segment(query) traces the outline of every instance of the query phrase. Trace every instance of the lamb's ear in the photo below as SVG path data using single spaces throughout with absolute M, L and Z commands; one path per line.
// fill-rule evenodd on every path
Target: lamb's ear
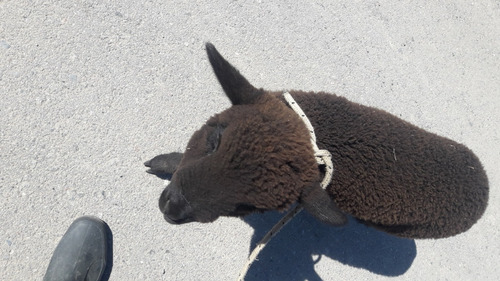
M 211 43 L 206 43 L 206 49 L 209 60 L 216 76 L 224 91 L 233 105 L 250 104 L 260 95 L 262 91 L 257 89 L 248 82 L 245 77 L 242 76 L 237 69 L 233 67 L 230 63 L 225 60 Z
M 170 179 L 172 175 L 176 170 L 182 160 L 183 154 L 176 152 L 171 153 L 159 155 L 144 163 L 145 166 L 150 168 L 146 172 L 153 174 L 163 179 Z
M 304 207 L 304 209 L 319 220 L 325 223 L 337 226 L 345 225 L 347 222 L 347 217 L 336 205 L 325 190 L 318 186 L 302 196 L 300 200 L 300 204 Z

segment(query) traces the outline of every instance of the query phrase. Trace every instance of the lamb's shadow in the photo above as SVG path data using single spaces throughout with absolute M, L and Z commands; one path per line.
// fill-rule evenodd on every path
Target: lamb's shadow
M 348 226 L 337 228 L 320 223 L 304 211 L 299 214 L 274 237 L 262 251 L 250 269 L 245 280 L 255 281 L 259 280 L 321 280 L 320 276 L 315 272 L 314 265 L 323 257 L 327 257 L 357 268 L 361 268 L 380 275 L 391 276 L 397 276 L 407 272 L 416 256 L 416 246 L 414 240 L 395 237 L 365 226 L 350 218 Z M 253 227 L 255 231 L 251 242 L 250 249 L 254 248 L 256 244 L 265 234 L 284 214 L 276 212 L 269 212 L 264 214 L 256 214 L 245 217 L 244 221 Z

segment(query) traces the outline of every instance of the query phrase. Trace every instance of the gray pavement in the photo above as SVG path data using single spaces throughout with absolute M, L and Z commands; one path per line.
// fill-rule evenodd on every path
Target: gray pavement
M 205 58 L 204 42 L 209 41 L 256 86 L 274 90 L 297 89 L 333 92 L 363 104 L 384 109 L 423 128 L 466 144 L 478 155 L 486 169 L 491 187 L 489 206 L 483 218 L 468 232 L 448 239 L 432 240 L 413 240 L 399 239 L 354 223 L 339 229 L 322 225 L 306 214 L 300 215 L 271 242 L 250 270 L 247 280 L 497 280 L 500 275 L 499 210 L 500 160 L 500 5 L 498 1 L 335 1 L 174 1 L 44 1 L 2 0 L 0 8 L 0 280 L 41 280 L 55 247 L 71 222 L 81 215 L 95 215 L 105 220 L 113 231 L 114 247 L 114 265 L 110 280 L 235 280 L 252 246 L 278 218 L 280 214 L 253 215 L 245 219 L 222 218 L 211 224 L 168 225 L 157 208 L 157 200 L 163 187 L 162 181 L 145 173 L 144 161 L 162 152 L 183 151 L 190 136 L 207 118 L 229 106 Z

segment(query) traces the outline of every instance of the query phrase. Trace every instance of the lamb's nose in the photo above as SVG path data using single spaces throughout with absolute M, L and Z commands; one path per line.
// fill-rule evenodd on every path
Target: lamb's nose
M 164 215 L 165 220 L 170 223 L 174 224 L 178 224 L 190 222 L 194 220 L 192 216 L 192 209 L 189 203 L 183 195 L 178 192 L 176 187 L 174 184 L 170 183 L 165 189 L 162 193 L 159 200 L 159 207 L 161 211 Z

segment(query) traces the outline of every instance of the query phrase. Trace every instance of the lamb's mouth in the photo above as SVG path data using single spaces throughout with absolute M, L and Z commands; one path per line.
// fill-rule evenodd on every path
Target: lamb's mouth
M 164 218 L 168 223 L 173 224 L 182 224 L 192 222 L 196 221 L 191 217 L 187 217 L 178 219 L 171 218 L 167 213 L 164 213 Z
M 172 224 L 181 224 L 190 222 L 195 221 L 193 214 L 193 209 L 189 203 L 182 194 L 179 193 L 173 184 L 171 184 L 166 188 L 165 188 L 159 199 L 159 209 L 163 214 L 166 221 Z
M 193 213 L 193 209 L 188 201 L 185 197 L 179 190 L 177 186 L 174 182 L 170 182 L 170 184 L 165 188 L 160 196 L 159 201 L 159 209 L 163 214 L 166 221 L 172 224 L 181 224 L 190 222 L 195 221 Z
M 166 221 L 172 224 L 181 224 L 195 221 L 192 215 L 192 209 L 190 205 L 183 202 L 174 201 L 170 199 L 164 200 L 162 197 L 160 200 L 160 209 L 163 214 Z

